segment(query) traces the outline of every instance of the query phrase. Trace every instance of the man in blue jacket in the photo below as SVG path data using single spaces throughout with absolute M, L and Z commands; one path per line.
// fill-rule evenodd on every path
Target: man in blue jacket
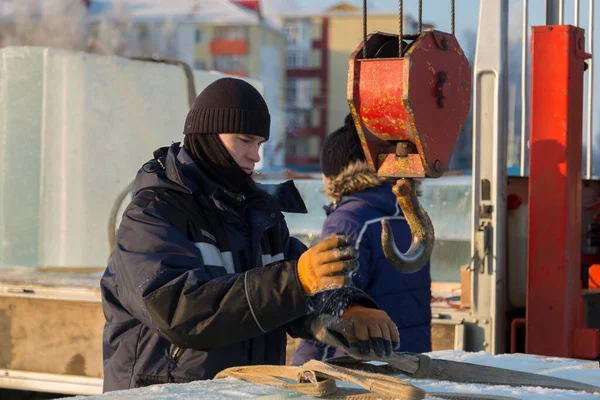
M 391 318 L 398 328 L 400 337 L 400 351 L 417 352 L 431 352 L 431 280 L 429 263 L 415 274 L 401 274 L 390 265 L 384 256 L 381 241 L 381 221 L 386 219 L 390 222 L 398 249 L 405 252 L 410 246 L 412 237 L 409 227 L 400 210 L 396 197 L 392 192 L 392 185 L 369 168 L 352 117 L 348 115 L 343 126 L 328 136 L 321 149 L 321 166 L 326 195 L 332 203 L 326 207 L 327 217 L 322 230 L 322 238 L 334 233 L 341 233 L 350 237 L 359 253 L 359 268 L 352 276 L 354 285 L 368 294 Z M 300 365 L 311 359 L 325 359 L 341 355 L 341 351 L 311 340 L 301 340 L 292 359 L 292 365 Z
M 304 204 L 292 182 L 271 186 L 257 184 L 250 178 L 255 165 L 260 161 L 259 148 L 269 137 L 270 117 L 266 103 L 258 91 L 242 79 L 222 78 L 209 85 L 197 98 L 185 121 L 183 145 L 177 143 L 154 152 L 154 157 L 141 168 L 136 178 L 134 197 L 124 213 L 111 259 L 101 281 L 103 308 L 106 319 L 103 338 L 104 391 L 212 378 L 227 367 L 262 364 L 283 364 L 285 360 L 286 333 L 311 339 L 313 330 L 311 321 L 322 315 L 340 316 L 354 328 L 341 333 L 349 343 L 380 343 L 379 347 L 366 348 L 382 355 L 391 354 L 392 343 L 398 341 L 397 330 L 387 315 L 378 309 L 371 299 L 357 288 L 348 287 L 348 275 L 358 267 L 356 251 L 346 237 L 333 235 L 309 249 L 289 234 L 282 212 L 306 212 Z

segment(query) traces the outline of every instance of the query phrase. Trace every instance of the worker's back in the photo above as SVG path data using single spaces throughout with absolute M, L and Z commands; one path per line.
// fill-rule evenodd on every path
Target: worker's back
M 390 222 L 397 247 L 402 251 L 406 251 L 411 244 L 412 236 L 409 226 L 402 215 L 395 196 L 390 185 L 384 182 L 371 171 L 363 160 L 352 163 L 335 176 L 325 180 L 325 192 L 333 203 L 326 208 L 327 218 L 322 229 L 322 238 L 334 233 L 344 233 L 353 239 L 358 250 L 360 267 L 353 275 L 353 283 L 372 297 L 376 302 L 391 318 L 397 326 L 400 334 L 400 351 L 421 352 L 431 351 L 431 280 L 429 263 L 419 271 L 412 274 L 401 274 L 394 269 L 385 258 L 381 243 L 381 221 L 385 219 Z M 299 365 L 310 359 L 325 359 L 342 353 L 324 345 L 310 341 L 301 341 L 292 360 L 292 364 Z
M 343 232 L 356 240 L 355 245 L 359 250 L 360 267 L 353 277 L 353 281 L 356 286 L 370 295 L 375 301 L 391 318 L 398 327 L 400 335 L 400 351 L 421 352 L 431 351 L 431 287 L 430 267 L 429 262 L 420 270 L 412 274 L 403 274 L 395 270 L 385 258 L 381 243 L 381 221 L 386 218 L 391 226 L 398 249 L 404 252 L 410 247 L 412 236 L 410 229 L 398 206 L 390 185 L 387 184 L 342 196 L 341 200 L 329 214 L 323 229 L 323 238 L 334 232 Z

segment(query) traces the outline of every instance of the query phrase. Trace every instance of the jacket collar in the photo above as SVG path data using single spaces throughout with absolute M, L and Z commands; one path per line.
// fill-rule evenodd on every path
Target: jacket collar
M 227 191 L 220 185 L 208 178 L 193 160 L 187 150 L 178 143 L 174 143 L 171 147 L 159 149 L 155 154 L 155 158 L 159 160 L 164 156 L 165 174 L 168 179 L 182 187 L 185 191 L 191 194 L 203 194 L 213 199 L 217 198 L 221 199 L 225 196 L 237 196 Z M 250 179 L 246 194 L 245 201 L 249 203 L 252 208 L 295 213 L 307 213 L 306 207 L 300 194 L 292 181 L 287 181 L 280 184 L 259 184 Z

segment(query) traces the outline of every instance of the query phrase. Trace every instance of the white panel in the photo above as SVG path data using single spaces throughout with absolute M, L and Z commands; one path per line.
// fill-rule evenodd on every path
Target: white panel
M 472 291 L 473 306 L 472 313 L 476 321 L 484 321 L 483 325 L 473 330 L 480 333 L 468 335 L 468 351 L 484 350 L 494 353 L 504 351 L 506 288 L 506 169 L 507 61 L 508 13 L 508 0 L 487 0 L 481 2 L 474 71 L 473 100 L 473 227 L 474 237 L 472 250 L 475 255 L 471 264 L 473 268 Z

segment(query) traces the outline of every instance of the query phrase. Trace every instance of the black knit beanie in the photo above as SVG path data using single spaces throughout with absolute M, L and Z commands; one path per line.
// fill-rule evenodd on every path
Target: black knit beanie
M 196 99 L 186 118 L 184 129 L 184 134 L 212 134 L 235 133 L 259 136 L 268 140 L 270 133 L 270 116 L 266 102 L 260 93 L 251 85 L 244 80 L 231 78 L 223 78 L 217 80 L 206 87 Z
M 321 150 L 321 169 L 323 174 L 328 178 L 332 178 L 338 175 L 349 165 L 354 162 L 366 160 L 359 136 L 356 130 L 351 114 L 348 114 L 345 119 L 344 125 L 326 137 Z
M 217 134 L 243 134 L 259 136 L 268 140 L 269 134 L 270 117 L 267 106 L 262 96 L 253 86 L 242 80 L 230 78 L 222 78 L 212 83 L 205 88 L 196 99 L 187 116 L 184 128 L 184 145 L 196 163 L 210 179 L 221 185 L 227 190 L 234 193 L 241 193 L 251 180 L 250 176 L 235 161 Z

